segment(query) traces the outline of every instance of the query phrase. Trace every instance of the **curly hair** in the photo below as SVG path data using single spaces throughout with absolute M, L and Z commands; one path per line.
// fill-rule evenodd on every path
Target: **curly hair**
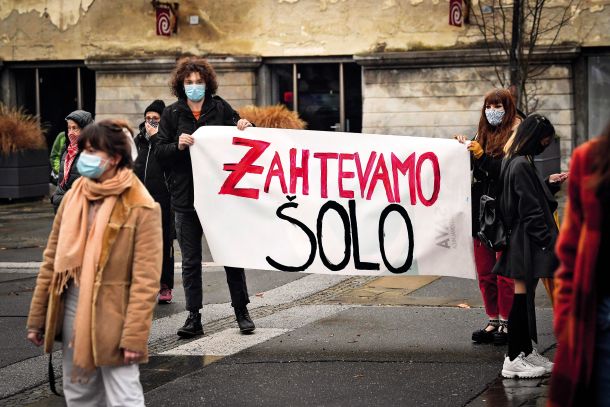
M 178 60 L 176 66 L 172 72 L 170 82 L 169 82 L 171 93 L 180 99 L 186 99 L 186 95 L 184 89 L 184 80 L 192 73 L 199 72 L 206 86 L 206 95 L 212 95 L 216 93 L 218 86 L 216 74 L 212 66 L 208 63 L 206 59 L 197 57 L 185 57 Z
M 131 152 L 131 145 L 126 137 L 133 137 L 133 131 L 130 127 L 127 121 L 121 120 L 106 119 L 99 122 L 94 122 L 86 126 L 81 133 L 78 143 L 78 147 L 79 151 L 84 151 L 88 144 L 96 150 L 102 151 L 106 153 L 110 156 L 121 156 L 120 160 L 117 166 L 118 169 L 123 168 L 133 168 L 133 162 Z
M 478 127 L 478 140 L 485 152 L 490 155 L 495 157 L 502 156 L 504 146 L 512 134 L 513 123 L 517 114 L 516 107 L 512 95 L 508 89 L 495 89 L 485 94 L 484 102 L 481 111 L 481 115 Z M 492 126 L 487 120 L 485 113 L 485 109 L 488 104 L 502 105 L 505 112 L 503 119 L 499 126 Z

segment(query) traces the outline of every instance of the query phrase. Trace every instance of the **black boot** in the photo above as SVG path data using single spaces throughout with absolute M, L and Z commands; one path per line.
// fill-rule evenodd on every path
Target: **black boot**
M 183 327 L 182 327 L 177 331 L 177 335 L 183 338 L 191 338 L 198 335 L 203 335 L 203 330 L 201 322 L 201 314 L 198 312 L 194 312 L 190 311 L 188 316 Z
M 236 317 L 237 322 L 241 333 L 250 333 L 255 330 L 255 326 L 250 316 L 246 306 L 234 309 Z
M 498 331 L 499 321 L 496 319 L 490 319 L 488 323 L 485 328 L 477 330 L 472 333 L 472 340 L 476 343 L 490 343 L 494 342 L 494 334 Z M 493 329 L 488 331 L 487 329 L 490 325 Z
M 507 321 L 503 320 L 500 320 L 500 325 L 497 331 L 493 334 L 494 340 L 493 339 L 494 345 L 500 346 L 503 346 L 507 344 L 508 338 L 508 334 Z

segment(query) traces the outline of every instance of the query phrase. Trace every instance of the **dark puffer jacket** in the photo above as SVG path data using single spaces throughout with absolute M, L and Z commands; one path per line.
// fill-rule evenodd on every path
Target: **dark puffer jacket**
M 162 207 L 170 205 L 170 195 L 164 170 L 159 163 L 155 153 L 156 147 L 158 142 L 157 135 L 156 135 L 147 140 L 144 122 L 139 125 L 139 132 L 134 138 L 135 143 L 138 151 L 138 156 L 134 164 L 134 171 L 140 180 L 145 186 L 156 202 L 160 203 Z
M 51 203 L 53 204 L 55 212 L 56 212 L 66 192 L 71 188 L 73 183 L 81 176 L 77 168 L 77 163 L 80 157 L 80 151 L 76 156 L 70 169 L 69 176 L 64 184 L 65 165 L 65 161 L 67 153 L 67 146 L 69 142 L 66 135 L 66 144 L 62 153 L 61 158 L 58 179 L 58 184 L 56 189 L 54 193 L 51 197 Z
M 218 96 L 205 98 L 200 119 L 196 120 L 185 100 L 181 99 L 165 108 L 160 121 L 159 131 L 157 135 L 158 141 L 155 151 L 157 158 L 169 175 L 169 187 L 171 194 L 171 201 L 173 209 L 178 212 L 189 212 L 194 211 L 194 195 L 191 159 L 188 149 L 178 150 L 178 137 L 183 133 L 192 134 L 200 127 L 206 125 L 223 125 L 234 126 L 240 118 L 238 114 L 228 103 Z

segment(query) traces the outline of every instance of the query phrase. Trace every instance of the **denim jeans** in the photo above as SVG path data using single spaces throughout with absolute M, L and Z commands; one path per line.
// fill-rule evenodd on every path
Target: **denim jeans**
M 596 392 L 597 406 L 604 407 L 610 407 L 610 296 L 605 296 L 598 304 L 596 331 L 596 338 L 595 361 L 593 379 L 593 384 Z
M 194 212 L 175 212 L 175 222 L 177 238 L 182 254 L 182 270 L 183 284 L 186 300 L 186 310 L 194 312 L 198 312 L 203 307 L 202 294 L 202 243 L 203 231 L 197 214 Z M 235 308 L 244 308 L 249 302 L 245 273 L 243 268 L 225 267 L 227 281 L 231 298 L 231 305 Z

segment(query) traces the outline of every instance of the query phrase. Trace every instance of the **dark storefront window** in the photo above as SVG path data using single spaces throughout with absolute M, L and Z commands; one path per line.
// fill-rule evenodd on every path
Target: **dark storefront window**
M 354 63 L 323 63 L 314 63 L 274 64 L 270 65 L 271 79 L 271 104 L 285 104 L 289 109 L 298 111 L 301 118 L 306 121 L 308 130 L 361 132 L 362 126 L 362 90 L 361 67 Z

